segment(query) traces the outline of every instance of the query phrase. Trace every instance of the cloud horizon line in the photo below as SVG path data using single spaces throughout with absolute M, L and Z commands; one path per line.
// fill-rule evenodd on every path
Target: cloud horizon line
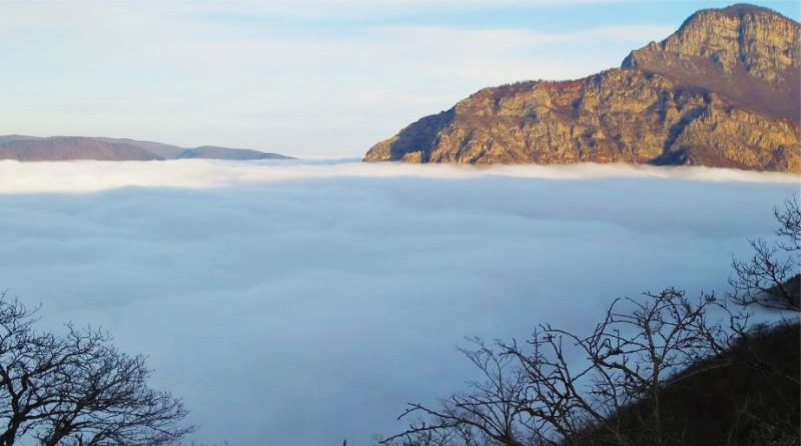
M 365 163 L 353 158 L 335 159 L 268 161 L 183 160 L 135 161 L 98 161 L 90 160 L 47 162 L 21 162 L 13 160 L 0 160 L 0 175 L 4 180 L 0 185 L 0 195 L 51 193 L 89 193 L 130 187 L 153 188 L 207 189 L 266 184 L 279 182 L 341 178 L 387 178 L 410 177 L 417 178 L 467 180 L 488 177 L 524 178 L 563 181 L 576 181 L 609 178 L 646 178 L 709 182 L 735 182 L 781 184 L 798 183 L 800 176 L 777 172 L 762 172 L 700 166 L 663 166 L 585 163 L 554 165 L 498 165 L 486 166 L 439 164 L 410 164 L 394 162 Z

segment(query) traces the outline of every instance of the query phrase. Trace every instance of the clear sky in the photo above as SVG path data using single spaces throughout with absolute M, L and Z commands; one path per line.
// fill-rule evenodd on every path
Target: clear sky
M 726 6 L 734 1 L 496 0 L 450 0 L 316 1 L 278 0 L 274 1 L 132 2 L 0 2 L 0 98 L 0 134 L 113 136 L 152 140 L 186 146 L 209 144 L 251 148 L 300 156 L 361 156 L 373 143 L 390 136 L 419 117 L 450 108 L 454 103 L 481 88 L 520 80 L 578 78 L 619 64 L 629 51 L 671 34 L 694 10 Z M 798 21 L 801 16 L 798 0 L 758 2 Z

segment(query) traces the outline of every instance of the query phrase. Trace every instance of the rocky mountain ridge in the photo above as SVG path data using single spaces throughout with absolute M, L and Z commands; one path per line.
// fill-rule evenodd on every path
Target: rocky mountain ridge
M 142 141 L 125 138 L 58 136 L 48 137 L 40 137 L 21 135 L 0 135 L 0 160 L 9 159 L 20 161 L 59 161 L 76 160 L 137 161 L 194 158 L 240 160 L 273 159 L 292 159 L 288 156 L 247 149 L 237 149 L 221 147 L 205 146 L 194 148 L 187 148 L 150 141 Z
M 556 82 L 531 81 L 481 90 L 447 111 L 426 117 L 406 127 L 397 135 L 370 148 L 364 161 L 444 162 L 481 164 L 502 163 L 540 163 L 611 162 L 679 165 L 688 164 L 801 173 L 801 147 L 798 134 L 801 129 L 801 28 L 797 22 L 765 8 L 742 4 L 720 9 L 701 10 L 688 18 L 676 33 L 659 43 L 654 42 L 628 55 L 620 66 L 579 80 Z

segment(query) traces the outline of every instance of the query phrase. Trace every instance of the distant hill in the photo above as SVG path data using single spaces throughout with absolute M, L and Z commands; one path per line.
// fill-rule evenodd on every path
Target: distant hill
M 184 150 L 175 157 L 180 159 L 189 158 L 203 158 L 216 159 L 239 160 L 283 159 L 293 159 L 287 156 L 273 153 L 268 153 L 247 149 L 226 148 L 213 146 L 202 146 L 197 148 Z
M 106 160 L 113 161 L 136 160 L 159 160 L 163 158 L 141 147 L 125 143 L 97 140 L 93 138 L 79 137 L 50 137 L 48 138 L 36 138 L 8 139 L 0 140 L 0 159 L 9 159 L 21 161 L 54 161 L 77 160 Z
M 91 137 L 58 136 L 48 137 L 40 137 L 21 135 L 0 135 L 0 160 L 7 159 L 22 161 L 53 161 L 86 160 L 128 161 L 159 160 L 189 158 L 222 159 L 231 160 L 286 159 L 293 159 L 289 156 L 246 149 L 235 149 L 222 147 L 208 146 L 189 148 L 149 141 L 143 141 L 125 138 Z
M 573 81 L 531 81 L 481 90 L 442 113 L 425 117 L 401 130 L 396 136 L 374 145 L 366 154 L 364 161 L 438 162 L 484 164 L 503 163 L 560 164 L 582 162 L 684 165 L 688 164 L 801 173 L 801 27 L 799 23 L 766 8 L 741 4 L 725 8 L 701 10 L 687 19 L 676 32 L 660 43 L 654 42 L 627 55 L 620 67 Z
M 21 135 L 11 134 L 13 135 L 0 135 L 0 143 L 2 143 L 15 140 L 36 139 L 42 139 L 39 137 L 35 137 L 31 136 Z
M 95 139 L 112 142 L 131 144 L 140 147 L 165 159 L 174 159 L 181 153 L 187 149 L 182 147 L 150 141 L 143 141 L 125 138 L 116 138 L 96 137 Z

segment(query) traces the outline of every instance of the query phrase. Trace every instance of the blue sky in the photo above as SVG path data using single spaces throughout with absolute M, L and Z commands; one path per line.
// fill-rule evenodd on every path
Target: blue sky
M 697 9 L 725 6 L 732 2 L 575 0 L 517 1 L 513 0 L 409 1 L 306 1 L 278 0 L 239 2 L 0 2 L 0 47 L 5 69 L 0 70 L 0 134 L 67 135 L 98 135 L 147 139 L 187 146 L 210 144 L 252 148 L 301 156 L 360 156 L 373 144 L 420 117 L 445 109 L 480 88 L 519 80 L 576 78 L 618 65 L 630 50 L 667 36 Z M 799 21 L 801 14 L 797 0 L 760 3 Z

